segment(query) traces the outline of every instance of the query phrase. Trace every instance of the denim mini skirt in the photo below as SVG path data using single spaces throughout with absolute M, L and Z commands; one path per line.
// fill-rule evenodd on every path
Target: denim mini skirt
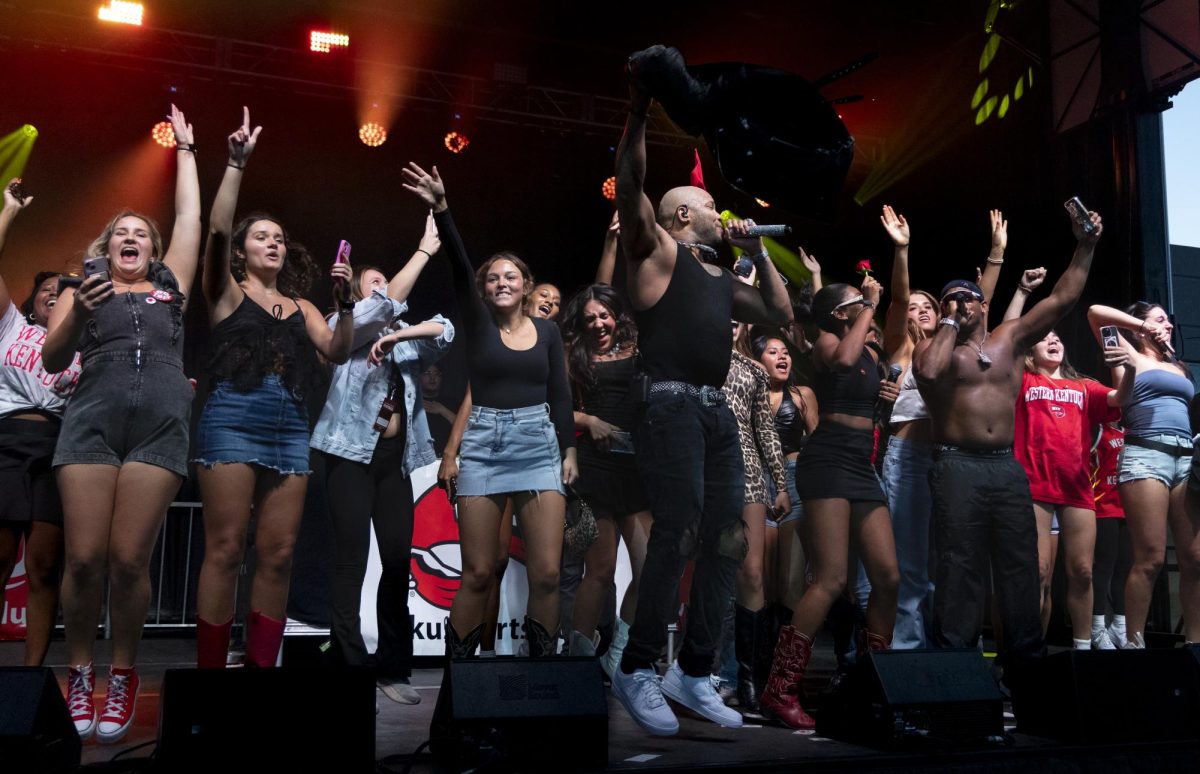
M 457 479 L 457 495 L 462 496 L 477 496 L 524 492 L 554 491 L 565 494 L 561 479 L 561 459 L 554 427 L 550 419 L 548 404 L 503 410 L 477 406 L 473 408 L 460 445 L 460 469 Z
M 271 469 L 283 475 L 311 474 L 309 463 L 309 427 L 306 407 L 296 400 L 277 375 L 270 374 L 258 386 L 247 392 L 235 390 L 230 382 L 220 382 L 208 396 L 197 430 L 195 464 L 210 468 L 217 464 L 236 463 L 255 465 Z

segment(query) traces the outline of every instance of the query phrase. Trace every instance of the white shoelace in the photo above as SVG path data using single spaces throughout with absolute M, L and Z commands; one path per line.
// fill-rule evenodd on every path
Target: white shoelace
M 110 675 L 107 696 L 103 716 L 120 715 L 126 711 L 129 699 L 130 676 L 120 675 Z
M 639 670 L 631 674 L 638 691 L 648 708 L 656 709 L 665 703 L 657 675 Z
M 91 714 L 94 685 L 94 671 L 90 670 L 73 670 L 70 674 L 68 690 L 68 705 L 69 713 L 73 716 L 80 714 Z

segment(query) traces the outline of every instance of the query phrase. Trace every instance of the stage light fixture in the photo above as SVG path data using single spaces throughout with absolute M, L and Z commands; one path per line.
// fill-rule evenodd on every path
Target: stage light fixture
M 766 201 L 761 199 L 756 198 L 755 201 L 763 208 L 770 208 L 771 205 Z
M 610 201 L 615 201 L 616 197 L 616 180 L 615 176 L 608 177 L 602 185 L 602 194 L 604 198 Z
M 455 131 L 451 131 L 444 136 L 444 146 L 452 153 L 459 154 L 465 151 L 470 144 L 470 140 L 465 134 Z
M 30 139 L 36 139 L 38 136 L 38 130 L 33 125 L 29 124 L 25 124 L 22 128 L 23 135 Z
M 360 126 L 359 135 L 360 140 L 366 145 L 370 147 L 377 147 L 383 144 L 387 138 L 387 133 L 383 126 L 375 122 L 369 122 Z
M 137 26 L 141 26 L 143 18 L 144 7 L 141 3 L 129 2 L 122 0 L 110 0 L 107 6 L 101 6 L 98 11 L 98 18 L 104 21 Z
M 154 125 L 152 132 L 152 137 L 154 141 L 163 147 L 168 149 L 176 147 L 176 141 L 173 127 L 169 121 L 163 121 Z
M 310 31 L 310 50 L 314 52 L 323 53 L 329 53 L 333 47 L 344 48 L 348 47 L 350 39 L 348 35 L 344 34 L 325 31 L 314 31 Z

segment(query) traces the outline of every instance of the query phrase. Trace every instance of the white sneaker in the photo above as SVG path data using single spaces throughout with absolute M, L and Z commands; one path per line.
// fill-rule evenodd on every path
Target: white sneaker
M 678 720 L 665 701 L 659 679 L 653 669 L 645 668 L 626 674 L 618 668 L 613 674 L 611 683 L 613 694 L 621 703 L 633 719 L 643 728 L 650 733 L 657 736 L 670 736 L 676 734 L 679 728 Z
M 621 659 L 629 638 L 629 625 L 618 617 L 615 622 L 612 640 L 609 647 L 601 661 L 602 668 L 611 681 L 615 672 L 619 671 Z
M 671 699 L 717 724 L 729 728 L 740 728 L 742 724 L 742 717 L 740 713 L 726 706 L 715 688 L 710 675 L 691 677 L 683 673 L 677 661 L 671 665 L 662 681 L 662 693 Z
M 1134 650 L 1144 649 L 1146 648 L 1143 635 L 1135 633 L 1129 637 L 1121 649 Z
M 419 704 L 421 700 L 420 696 L 407 678 L 378 678 L 377 687 L 392 701 L 400 704 L 411 705 Z
M 1099 630 L 1093 629 L 1091 636 L 1092 648 L 1099 650 L 1114 650 L 1118 648 L 1113 641 L 1109 632 L 1105 627 Z
M 1109 624 L 1107 631 L 1111 640 L 1116 648 L 1120 649 L 1125 647 L 1127 640 L 1125 627 L 1118 628 L 1115 624 Z

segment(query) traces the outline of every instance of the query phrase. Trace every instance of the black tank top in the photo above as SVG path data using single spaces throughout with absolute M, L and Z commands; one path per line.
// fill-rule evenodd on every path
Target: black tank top
M 308 336 L 303 313 L 294 301 L 287 300 L 296 309 L 285 317 L 281 305 L 273 315 L 244 294 L 242 302 L 231 314 L 213 328 L 213 353 L 208 365 L 210 391 L 221 381 L 231 382 L 236 390 L 245 392 L 256 388 L 268 374 L 278 374 L 283 384 L 299 401 L 312 393 L 319 378 L 315 348 Z
M 839 413 L 873 419 L 881 381 L 878 366 L 865 347 L 858 361 L 850 368 L 843 371 L 827 371 L 817 368 L 814 380 L 814 391 L 823 413 Z
M 723 270 L 719 276 L 712 276 L 689 250 L 681 245 L 678 249 L 675 265 L 667 290 L 652 308 L 634 313 L 639 334 L 638 343 L 643 369 L 656 381 L 678 381 L 721 388 L 725 382 L 731 357 L 732 273 Z
M 806 423 L 791 395 L 791 390 L 785 387 L 781 401 L 774 418 L 774 422 L 781 445 L 782 451 L 785 456 L 802 450 L 807 440 Z

